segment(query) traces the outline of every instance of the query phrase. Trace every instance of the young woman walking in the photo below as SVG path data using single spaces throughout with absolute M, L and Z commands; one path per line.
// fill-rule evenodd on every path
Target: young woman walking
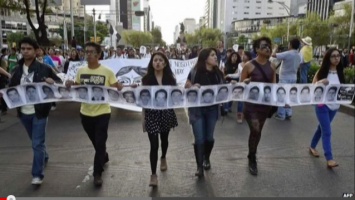
M 329 104 L 325 105 L 321 104 L 315 106 L 315 111 L 319 124 L 311 142 L 309 150 L 312 155 L 319 158 L 319 154 L 316 149 L 315 149 L 320 139 L 322 139 L 323 148 L 325 157 L 327 161 L 327 166 L 330 168 L 337 167 L 338 165 L 333 159 L 331 145 L 331 123 L 335 116 L 340 106 L 339 104 Z M 313 80 L 313 84 L 319 83 L 327 85 L 330 84 L 341 84 L 345 83 L 345 80 L 343 71 L 343 67 L 341 63 L 341 56 L 340 52 L 336 49 L 329 49 L 326 53 L 323 59 L 322 65 L 315 75 Z
M 199 177 L 203 176 L 203 167 L 205 170 L 209 170 L 211 166 L 210 163 L 210 157 L 214 144 L 214 133 L 215 125 L 219 117 L 219 105 L 211 105 L 213 106 L 199 107 L 193 107 L 188 109 L 189 120 L 192 127 L 195 140 L 194 146 L 194 150 L 196 159 L 197 167 L 197 172 L 194 174 Z M 188 76 L 188 79 L 185 85 L 185 88 L 189 88 L 193 86 L 198 87 L 202 85 L 212 85 L 223 84 L 224 80 L 223 73 L 219 70 L 218 65 L 217 54 L 217 50 L 212 48 L 204 49 L 199 53 L 198 60 L 196 64 Z
M 276 83 L 276 78 L 275 67 L 269 60 L 271 53 L 271 40 L 266 37 L 262 37 L 255 40 L 253 44 L 253 48 L 257 55 L 255 59 L 250 62 L 246 63 L 242 71 L 240 78 L 240 82 L 244 82 L 248 84 L 250 81 L 255 82 L 272 83 Z M 261 134 L 263 127 L 271 109 L 271 106 L 261 105 L 250 103 L 244 102 L 244 117 L 248 124 L 250 130 L 249 143 L 248 141 L 249 151 L 248 157 L 249 161 L 249 170 L 252 175 L 257 175 L 258 172 L 256 159 L 257 147 L 261 138 Z
M 149 186 L 155 187 L 158 185 L 158 181 L 156 171 L 158 159 L 159 139 L 159 133 L 160 136 L 162 152 L 160 169 L 163 171 L 167 170 L 167 166 L 166 155 L 169 143 L 168 138 L 170 130 L 178 126 L 176 115 L 173 109 L 159 110 L 147 109 L 143 109 L 143 128 L 145 133 L 147 131 L 150 142 L 151 149 L 150 150 L 150 159 L 151 169 L 152 173 Z M 148 70 L 146 75 L 142 79 L 143 86 L 169 85 L 173 86 L 177 85 L 176 80 L 172 71 L 168 60 L 164 53 L 156 52 L 152 56 L 148 65 Z

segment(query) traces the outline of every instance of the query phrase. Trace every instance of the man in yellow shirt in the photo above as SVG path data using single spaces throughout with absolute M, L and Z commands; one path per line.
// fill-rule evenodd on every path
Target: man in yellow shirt
M 313 59 L 313 55 L 312 40 L 310 37 L 305 37 L 307 38 L 301 39 L 302 44 L 303 42 L 303 46 L 301 49 L 300 53 L 302 58 L 302 62 L 300 66 L 300 83 L 308 83 L 308 72 L 310 68 L 312 59 Z
M 94 104 L 82 103 L 80 111 L 82 124 L 84 129 L 88 135 L 95 149 L 94 168 L 94 185 L 100 187 L 103 182 L 101 177 L 104 170 L 103 166 L 110 160 L 106 151 L 106 143 L 108 136 L 108 129 L 111 113 L 111 109 L 109 104 Z M 101 53 L 101 48 L 99 44 L 92 42 L 90 42 L 85 44 L 85 53 L 87 58 L 88 66 L 83 66 L 77 70 L 75 81 L 67 81 L 66 85 L 69 89 L 73 84 L 78 85 L 88 85 L 109 86 L 121 90 L 123 86 L 122 84 L 118 82 L 112 70 L 100 64 L 99 60 Z

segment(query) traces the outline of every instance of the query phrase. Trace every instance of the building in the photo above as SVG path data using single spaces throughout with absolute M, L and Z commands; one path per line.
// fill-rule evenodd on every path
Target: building
M 341 1 L 334 4 L 333 8 L 335 16 L 342 16 L 346 13 L 345 12 L 344 6 L 347 4 L 350 4 L 348 5 L 352 6 L 352 1 L 354 0 L 344 0 L 346 1 Z
M 205 26 L 206 24 L 205 25 L 206 19 L 205 15 L 204 17 L 203 15 L 201 18 L 200 16 L 198 27 L 200 28 Z
M 197 26 L 196 21 L 195 19 L 191 18 L 187 18 L 185 19 L 184 19 L 183 23 L 185 27 L 185 32 L 188 33 L 194 33 L 194 30 L 195 32 Z
M 143 18 L 143 30 L 146 31 L 151 31 L 152 29 L 152 12 L 149 4 L 149 0 L 144 0 L 143 3 L 143 10 L 145 14 Z
M 176 25 L 175 27 L 175 31 L 174 31 L 173 36 L 174 40 L 173 38 L 174 43 L 178 38 L 180 33 L 180 25 Z
M 335 3 L 340 2 L 345 0 L 309 0 L 308 0 L 308 4 L 307 11 L 310 12 L 314 12 L 320 15 L 321 19 L 324 20 L 328 18 L 329 17 Z
M 217 19 L 218 13 L 218 0 L 206 0 L 205 7 L 205 21 L 204 25 L 209 28 L 217 28 L 217 23 L 218 23 Z M 225 0 L 221 0 L 223 1 Z

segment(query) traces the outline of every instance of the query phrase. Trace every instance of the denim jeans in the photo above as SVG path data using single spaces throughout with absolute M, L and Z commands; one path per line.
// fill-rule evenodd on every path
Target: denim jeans
M 243 102 L 237 102 L 237 113 L 242 113 L 243 111 Z
M 47 122 L 48 118 L 46 118 L 38 119 L 35 114 L 29 115 L 21 114 L 20 118 L 21 122 L 25 128 L 32 143 L 33 155 L 34 153 L 32 168 L 32 175 L 33 177 L 37 177 L 43 179 L 44 177 L 44 172 L 43 174 L 45 161 L 48 160 L 48 155 L 46 151 L 45 141 L 46 129 Z
M 198 119 L 192 123 L 192 127 L 195 139 L 195 143 L 196 145 L 205 143 L 205 141 L 212 142 L 214 142 L 214 136 L 213 138 L 215 126 L 218 118 L 218 109 L 217 105 L 212 107 L 200 107 L 202 116 Z
M 300 83 L 308 83 L 308 72 L 310 68 L 311 64 L 310 62 L 306 63 L 302 63 L 300 66 Z
M 311 148 L 316 148 L 317 145 L 321 137 L 322 141 L 324 153 L 326 160 L 331 160 L 333 159 L 331 145 L 331 123 L 337 112 L 337 110 L 331 110 L 325 105 L 316 105 L 315 107 L 315 111 L 319 124 L 311 142 Z
M 292 109 L 290 108 L 278 107 L 277 116 L 283 119 L 284 119 L 288 116 L 291 116 L 292 114 Z M 280 78 L 279 83 L 285 83 L 292 84 L 296 83 L 297 80 L 295 79 L 281 79 Z
M 227 111 L 231 110 L 233 103 L 233 101 L 225 103 L 223 103 L 223 107 L 225 111 Z

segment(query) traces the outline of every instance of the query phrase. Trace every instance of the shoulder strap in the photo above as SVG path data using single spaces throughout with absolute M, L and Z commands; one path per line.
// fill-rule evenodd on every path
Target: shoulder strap
M 267 82 L 270 82 L 269 78 L 267 77 L 264 71 L 257 61 L 256 60 L 252 60 L 252 62 L 257 69 L 261 72 L 264 78 Z

